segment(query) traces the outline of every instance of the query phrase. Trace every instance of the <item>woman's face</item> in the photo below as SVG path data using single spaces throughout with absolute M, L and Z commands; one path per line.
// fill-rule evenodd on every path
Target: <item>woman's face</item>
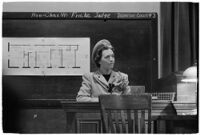
M 113 69 L 115 61 L 114 54 L 114 52 L 110 49 L 106 49 L 108 50 L 103 50 L 102 52 L 102 56 L 100 62 L 99 60 L 100 68 L 102 68 L 108 70 Z

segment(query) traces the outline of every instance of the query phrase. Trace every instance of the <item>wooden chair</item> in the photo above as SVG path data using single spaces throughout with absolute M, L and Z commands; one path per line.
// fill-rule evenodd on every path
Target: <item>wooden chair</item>
M 145 93 L 145 86 L 137 86 L 133 85 L 135 86 L 129 86 L 131 90 L 131 95 L 140 94 Z
M 141 94 L 139 95 L 101 95 L 99 98 L 101 109 L 101 115 L 103 127 L 103 132 L 106 133 L 145 133 L 145 121 L 147 121 L 148 127 L 148 133 L 152 132 L 151 131 L 151 95 L 149 94 Z

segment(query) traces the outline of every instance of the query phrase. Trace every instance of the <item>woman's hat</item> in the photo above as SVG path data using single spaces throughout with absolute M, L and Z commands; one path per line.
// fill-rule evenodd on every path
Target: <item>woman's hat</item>
M 112 47 L 111 43 L 107 40 L 105 39 L 101 39 L 103 40 L 98 41 L 95 45 L 92 52 L 92 58 L 95 63 L 95 58 L 99 51 L 104 47 L 112 48 Z

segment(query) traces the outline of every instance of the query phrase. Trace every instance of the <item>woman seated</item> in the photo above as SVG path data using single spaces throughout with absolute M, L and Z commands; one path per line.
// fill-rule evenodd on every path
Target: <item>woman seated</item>
M 96 44 L 93 49 L 92 54 L 92 58 L 96 65 L 98 69 L 97 71 L 89 73 L 84 74 L 82 77 L 83 81 L 77 96 L 76 100 L 80 102 L 86 101 L 84 102 L 98 102 L 98 97 L 99 95 L 108 94 L 114 94 L 118 95 L 125 94 L 129 94 L 130 92 L 130 88 L 128 85 L 129 81 L 128 80 L 128 75 L 124 73 L 118 71 L 118 72 L 113 71 L 114 63 L 115 65 L 114 49 L 110 42 L 107 40 L 103 39 L 96 43 Z

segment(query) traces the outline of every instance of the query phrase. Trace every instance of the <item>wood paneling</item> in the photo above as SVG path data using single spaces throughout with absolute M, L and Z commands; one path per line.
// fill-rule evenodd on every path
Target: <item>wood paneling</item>
M 52 133 L 65 133 L 66 131 L 66 117 L 65 112 L 61 109 L 21 109 L 12 113 L 15 115 L 4 121 L 4 132 L 9 133 Z

